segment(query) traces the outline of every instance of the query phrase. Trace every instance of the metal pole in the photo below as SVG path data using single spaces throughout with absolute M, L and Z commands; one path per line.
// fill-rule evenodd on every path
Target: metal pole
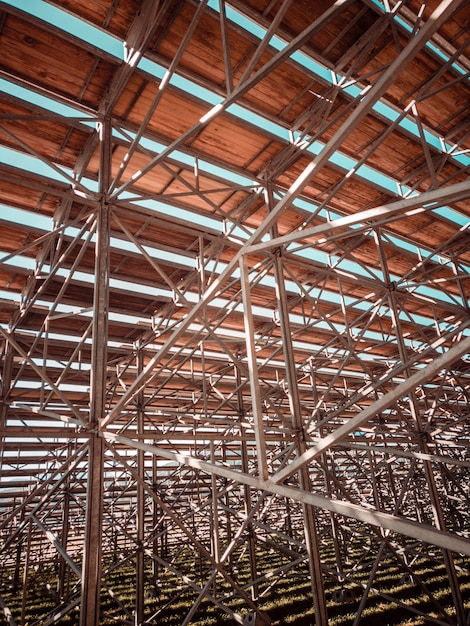
M 289 316 L 288 302 L 283 271 L 282 252 L 280 248 L 273 258 L 273 265 L 280 326 L 285 364 L 285 371 L 290 409 L 292 417 L 292 425 L 296 451 L 299 457 L 305 452 L 307 448 L 298 387 L 294 353 Z M 304 531 L 307 548 L 313 600 L 316 623 L 322 626 L 328 626 L 328 620 L 319 549 L 317 530 L 316 512 L 313 506 L 303 503 Z M 299 485 L 302 490 L 310 492 L 312 487 L 308 465 L 303 465 L 298 472 Z M 268 181 L 266 192 L 266 203 L 270 214 L 273 206 L 273 197 L 271 185 Z M 276 223 L 271 230 L 271 235 L 275 238 L 278 234 Z
M 4 351 L 2 360 L 3 362 L 2 383 L 0 386 L 0 468 L 3 463 L 4 441 L 9 403 L 9 398 L 12 374 L 13 356 L 12 346 L 7 337 L 5 340 Z
M 107 202 L 107 192 L 109 184 L 111 163 L 111 119 L 107 116 L 100 125 L 100 140 L 101 144 L 100 161 L 100 205 L 97 211 L 97 237 L 95 247 L 95 284 L 94 299 L 90 393 L 90 411 L 88 427 L 89 435 L 89 450 L 84 548 L 82 575 L 82 600 L 80 618 L 80 626 L 98 626 L 100 622 L 100 604 L 104 479 L 104 441 L 100 432 L 100 425 L 105 413 L 106 387 L 108 294 L 109 282 L 109 206 Z
M 23 588 L 22 595 L 21 618 L 21 625 L 24 626 L 26 623 L 26 611 L 28 595 L 28 588 L 29 574 L 31 553 L 32 527 L 32 520 L 30 519 L 28 523 L 27 545 L 26 546 L 24 567 L 23 574 Z
M 164 558 L 163 549 L 163 539 L 163 535 L 159 533 L 162 529 L 164 521 L 160 521 L 161 519 L 162 513 L 156 500 L 152 500 L 152 508 L 153 530 L 154 535 L 156 535 L 152 542 L 153 554 Z M 157 456 L 152 456 L 152 487 L 155 492 L 158 488 L 158 467 Z M 156 591 L 159 574 L 159 563 L 157 558 L 152 559 L 152 583 Z
M 70 475 L 68 472 L 64 485 L 64 493 L 63 512 L 61 538 L 61 543 L 66 551 L 67 550 L 69 533 L 70 515 Z M 57 590 L 58 594 L 61 599 L 68 593 L 68 572 L 66 560 L 59 554 L 58 582 L 57 585 Z M 67 449 L 69 456 L 71 451 L 71 445 L 69 442 Z
M 211 502 L 211 535 L 212 553 L 215 560 L 219 565 L 220 561 L 220 537 L 219 512 L 217 492 L 217 477 L 213 474 L 211 477 L 211 489 L 212 493 Z M 214 442 L 210 441 L 210 448 L 211 462 L 215 464 L 216 462 L 216 451 Z M 213 586 L 213 596 L 216 597 L 217 588 L 216 581 L 216 575 L 214 575 Z
M 245 437 L 245 427 L 243 423 L 245 419 L 245 414 L 243 402 L 242 382 L 239 368 L 235 366 L 235 373 L 237 392 L 238 413 L 240 425 L 241 447 L 241 456 L 242 470 L 245 474 L 249 474 L 249 469 L 247 443 Z M 258 596 L 258 586 L 256 582 L 258 575 L 257 568 L 256 545 L 252 522 L 250 521 L 247 530 L 247 539 L 251 579 L 253 582 L 251 587 L 252 591 L 252 599 L 255 600 Z M 249 485 L 243 485 L 244 501 L 244 507 L 245 517 L 247 517 L 252 509 L 251 489 Z
M 259 477 L 265 480 L 268 478 L 268 473 L 263 423 L 263 412 L 260 392 L 259 377 L 256 353 L 256 342 L 252 309 L 248 262 L 245 255 L 240 260 L 241 283 L 243 300 L 243 306 L 249 374 L 253 419 L 253 424 L 255 435 Z
M 295 439 L 296 450 L 299 456 L 307 450 L 298 390 L 293 347 L 290 326 L 286 292 L 282 267 L 282 259 L 280 254 L 275 256 L 273 261 L 279 312 L 280 325 L 284 352 L 287 386 L 289 398 L 289 403 L 292 416 L 292 426 Z M 313 506 L 303 503 L 304 529 L 306 543 L 307 547 L 315 616 L 315 623 L 321 626 L 328 626 L 328 620 L 317 532 L 316 512 Z M 308 466 L 304 465 L 298 470 L 300 489 L 311 492 L 311 481 Z
M 342 556 L 344 553 L 344 543 L 341 538 L 340 533 L 340 527 L 337 515 L 330 511 L 329 515 L 331 526 L 331 536 L 333 540 L 338 577 L 342 580 L 343 576 L 343 563 Z M 329 454 L 322 454 L 322 460 L 325 470 L 324 474 L 325 490 L 328 497 L 332 497 L 332 474 L 334 477 L 335 471 L 334 460 L 332 450 Z M 312 390 L 312 394 L 315 407 L 320 406 L 317 388 L 317 384 L 314 367 L 310 359 L 310 379 Z M 324 428 L 320 424 L 319 432 L 320 436 L 324 437 Z
M 136 596 L 135 625 L 140 626 L 144 620 L 144 588 L 145 584 L 144 565 L 144 551 L 143 547 L 144 539 L 145 505 L 145 494 L 142 484 L 138 482 L 137 488 L 136 528 L 137 534 L 136 567 Z M 137 402 L 137 430 L 139 436 L 143 436 L 144 430 L 144 413 L 143 408 L 144 394 L 142 390 L 138 393 Z M 144 463 L 144 452 L 141 450 L 137 450 L 137 471 L 139 476 L 143 479 L 145 470 Z M 139 374 L 143 367 L 143 357 L 142 350 L 139 346 L 137 349 L 137 370 Z
M 15 566 L 13 576 L 12 589 L 13 593 L 17 593 L 19 585 L 20 575 L 21 571 L 22 553 L 23 548 L 24 536 L 18 536 L 15 557 Z M 25 516 L 25 512 L 23 508 L 21 511 L 21 518 L 20 525 L 24 525 Z

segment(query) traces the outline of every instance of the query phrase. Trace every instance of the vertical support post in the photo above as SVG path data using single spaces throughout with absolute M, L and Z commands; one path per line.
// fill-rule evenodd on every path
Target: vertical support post
M 16 549 L 15 566 L 13 575 L 12 588 L 13 593 L 17 593 L 19 585 L 21 569 L 22 562 L 23 538 L 18 538 Z M 24 508 L 21 509 L 20 521 L 21 525 L 24 521 L 25 515 Z
M 336 566 L 339 579 L 343 580 L 343 565 L 344 543 L 341 538 L 339 525 L 337 515 L 331 511 L 328 513 L 331 524 L 331 530 L 335 552 Z M 332 497 L 332 477 L 335 473 L 334 460 L 331 456 L 332 452 L 330 450 L 328 455 L 326 452 L 322 456 L 322 461 L 325 468 L 325 490 L 328 497 Z M 312 361 L 310 361 L 310 379 L 312 390 L 312 394 L 315 407 L 319 408 L 320 404 L 317 389 L 317 384 L 314 367 Z M 324 436 L 323 428 L 320 424 L 319 431 L 320 438 Z
M 87 487 L 86 517 L 82 577 L 82 596 L 80 620 L 80 626 L 98 626 L 100 622 L 100 608 L 102 533 L 103 508 L 103 465 L 102 461 L 104 456 L 103 439 L 95 433 L 90 433 Z
M 235 373 L 237 392 L 238 413 L 240 422 L 241 450 L 241 454 L 242 470 L 245 474 L 249 473 L 249 469 L 247 445 L 245 437 L 244 414 L 242 383 L 239 368 L 235 366 Z M 258 576 L 257 571 L 257 567 L 256 548 L 252 522 L 250 521 L 247 527 L 248 541 L 248 550 L 250 565 L 250 573 L 252 581 L 256 581 Z M 248 517 L 252 508 L 251 491 L 249 485 L 243 485 L 245 512 L 245 517 Z M 258 596 L 258 587 L 256 583 L 252 583 L 252 599 L 255 600 Z
M 230 509 L 230 491 L 227 489 L 225 493 L 225 513 L 226 535 L 226 544 L 230 546 L 233 536 Z M 221 448 L 222 452 L 222 462 L 227 465 L 227 446 L 225 442 L 222 442 Z M 227 479 L 224 479 L 224 484 L 226 488 L 228 480 Z M 229 559 L 231 563 L 232 553 L 230 553 Z
M 28 529 L 26 551 L 24 564 L 23 577 L 23 590 L 22 594 L 21 617 L 21 626 L 24 626 L 26 623 L 26 611 L 28 595 L 28 585 L 30 565 L 31 551 L 32 527 L 32 520 L 30 519 L 28 523 Z
M 235 366 L 235 373 L 237 392 L 238 413 L 240 422 L 241 450 L 241 455 L 242 469 L 243 473 L 249 473 L 248 453 L 245 435 L 244 417 L 245 417 L 243 402 L 242 382 L 239 368 Z M 256 548 L 252 522 L 250 521 L 247 527 L 248 543 L 248 550 L 250 565 L 250 573 L 252 582 L 258 578 L 257 569 Z M 252 508 L 252 504 L 251 491 L 249 485 L 243 484 L 245 517 L 248 516 Z M 256 600 L 258 596 L 258 586 L 253 582 L 251 590 L 252 599 Z
M 13 355 L 12 347 L 10 341 L 6 339 L 2 357 L 3 371 L 1 372 L 0 387 L 0 469 L 3 465 L 5 436 L 9 404 L 9 397 L 12 377 Z M 22 541 L 18 539 L 17 553 L 17 557 L 13 577 L 12 591 L 16 593 L 18 589 L 22 546 Z M 23 522 L 24 516 L 24 509 L 22 509 L 21 517 Z
M 217 492 L 217 477 L 214 472 L 211 477 L 211 488 L 212 494 L 211 505 L 212 509 L 211 526 L 211 535 L 212 553 L 215 561 L 219 564 L 220 562 L 220 545 L 219 534 L 220 530 L 219 525 L 219 512 Z M 216 464 L 216 454 L 215 443 L 211 440 L 210 445 L 211 463 Z M 213 589 L 213 595 L 216 596 L 217 582 L 217 576 L 214 576 Z
M 105 414 L 106 399 L 107 332 L 109 285 L 109 206 L 107 200 L 111 166 L 111 119 L 107 115 L 100 124 L 100 166 L 99 177 L 101 202 L 97 210 L 97 235 L 95 247 L 95 279 L 92 342 L 90 393 L 90 412 L 88 425 L 89 437 L 89 448 L 85 529 L 82 575 L 82 589 L 80 626 L 100 626 L 100 602 L 103 512 L 104 472 L 104 441 L 100 432 L 101 421 Z
M 281 252 L 280 250 L 274 256 L 273 263 L 281 333 L 285 363 L 286 378 L 290 409 L 292 417 L 292 427 L 294 435 L 297 454 L 302 455 L 307 449 L 299 395 L 287 300 L 283 271 Z M 311 584 L 316 624 L 320 626 L 328 626 L 328 621 L 318 541 L 316 515 L 314 508 L 310 505 L 303 504 L 304 529 L 308 555 Z M 310 492 L 312 487 L 308 466 L 304 464 L 299 471 L 299 481 L 301 489 Z M 269 183 L 267 189 L 267 199 L 268 211 L 272 204 L 272 193 Z M 274 225 L 273 230 L 273 235 L 277 237 L 277 230 Z
M 68 472 L 64 484 L 64 494 L 62 519 L 61 542 L 64 549 L 67 550 L 69 534 L 70 512 L 70 475 Z M 67 576 L 69 572 L 65 558 L 59 554 L 58 580 L 57 587 L 57 592 L 60 598 L 62 599 L 68 591 L 68 581 Z M 71 445 L 69 442 L 67 449 L 68 455 L 70 455 L 71 449 Z
M 3 358 L 3 367 L 2 378 L 0 388 L 0 467 L 3 462 L 4 445 L 4 441 L 8 411 L 8 406 L 12 374 L 13 356 L 12 349 L 10 341 L 6 340 L 5 343 Z
M 241 285 L 242 291 L 245 331 L 251 395 L 252 402 L 253 420 L 256 444 L 259 477 L 265 481 L 268 477 L 268 473 L 263 423 L 263 415 L 259 381 L 259 376 L 256 355 L 255 337 L 250 288 L 248 261 L 245 255 L 240 260 Z
M 144 620 L 144 589 L 145 585 L 144 562 L 144 552 L 143 548 L 144 538 L 145 506 L 145 493 L 142 483 L 138 482 L 137 487 L 136 527 L 137 537 L 136 564 L 136 598 L 135 625 L 140 626 Z M 144 430 L 143 391 L 140 391 L 137 397 L 137 432 L 139 437 L 143 436 Z M 144 462 L 144 450 L 137 449 L 137 473 L 143 480 L 145 471 Z M 139 375 L 143 368 L 143 356 L 141 347 L 137 347 L 137 372 Z
M 287 299 L 282 268 L 282 260 L 280 255 L 276 255 L 274 259 L 274 270 L 279 311 L 279 315 L 283 345 L 286 370 L 286 379 L 289 398 L 289 403 L 292 416 L 292 425 L 295 438 L 296 449 L 299 456 L 307 450 L 299 397 L 292 341 L 288 314 Z M 314 508 L 310 505 L 303 504 L 304 530 L 308 554 L 311 585 L 315 615 L 315 622 L 320 626 L 328 626 L 328 621 L 319 549 L 319 545 L 316 526 L 316 514 Z M 299 469 L 299 481 L 301 489 L 310 492 L 312 485 L 307 464 Z
M 158 547 L 163 545 L 163 535 L 160 535 L 164 522 L 160 520 L 162 514 L 157 499 L 152 499 L 152 508 L 153 530 L 153 534 L 157 533 L 157 534 L 153 541 L 153 554 L 163 557 L 163 550 Z M 158 464 L 156 455 L 152 455 L 152 485 L 155 492 L 158 490 Z M 159 576 L 159 565 L 157 559 L 152 559 L 152 583 L 155 589 L 157 587 L 157 583 Z

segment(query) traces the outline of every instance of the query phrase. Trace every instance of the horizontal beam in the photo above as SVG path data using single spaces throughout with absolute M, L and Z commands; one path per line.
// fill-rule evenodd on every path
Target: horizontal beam
M 308 245 L 344 229 L 344 237 L 357 235 L 359 230 L 349 228 L 354 225 L 364 224 L 364 228 L 369 228 L 396 220 L 412 209 L 414 215 L 418 210 L 429 211 L 442 206 L 447 203 L 464 200 L 470 197 L 470 187 L 467 181 L 406 198 L 339 218 L 335 220 L 309 228 L 289 233 L 264 242 L 251 245 L 247 248 L 246 253 L 253 253 L 274 249 L 303 240 L 309 239 Z
M 210 463 L 190 456 L 173 452 L 116 434 L 106 432 L 102 434 L 109 443 L 121 443 L 131 448 L 140 449 L 155 456 L 167 459 L 186 466 L 244 484 L 256 489 L 278 495 L 347 517 L 352 518 L 367 524 L 386 529 L 453 552 L 470 555 L 470 540 L 450 533 L 438 530 L 434 527 L 409 520 L 401 516 L 397 516 L 343 501 L 331 499 L 321 495 L 267 480 L 214 463 Z

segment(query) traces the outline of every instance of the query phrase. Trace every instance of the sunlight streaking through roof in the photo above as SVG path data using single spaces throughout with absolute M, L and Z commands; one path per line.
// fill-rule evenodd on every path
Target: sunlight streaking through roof
M 25 5 L 21 0 L 4 0 L 9 4 L 28 12 L 79 38 L 114 56 L 123 61 L 123 42 L 96 27 L 79 20 L 67 12 L 47 4 L 44 0 L 32 0 Z M 311 71 L 319 78 L 331 85 L 341 84 L 342 76 L 336 75 L 301 51 L 295 51 L 291 56 L 298 63 Z M 218 104 L 223 100 L 220 96 L 174 72 L 171 81 L 173 85 L 195 95 L 213 106 Z M 227 18 L 262 40 L 267 31 L 239 11 L 227 6 Z M 424 129 L 426 141 L 437 150 L 443 151 L 460 161 L 464 166 L 470 164 L 470 159 L 467 155 L 455 154 L 451 144 L 447 144 L 428 130 Z M 260 128 L 270 128 L 270 133 L 276 126 L 267 119 L 253 113 L 238 104 L 233 106 L 232 111 L 236 111 L 238 116 L 249 121 L 257 120 Z M 164 77 L 167 69 L 143 56 L 139 66 L 160 80 Z M 399 114 L 388 104 L 381 100 L 376 106 L 376 110 L 390 121 L 394 121 Z M 400 125 L 419 139 L 419 131 L 416 123 L 409 117 L 401 121 Z M 363 91 L 359 86 L 346 85 L 345 90 L 354 98 L 358 98 Z M 278 50 L 282 50 L 286 44 L 280 37 L 274 35 L 269 44 Z M 210 0 L 209 5 L 219 13 L 220 9 L 218 0 Z M 277 126 L 275 134 L 281 138 L 285 135 L 286 129 Z
M 87 42 L 119 60 L 123 60 L 123 42 L 93 26 L 60 9 L 40 0 L 33 0 L 25 5 L 21 0 L 6 0 L 10 5 L 26 11 Z M 367 165 L 358 166 L 358 161 L 337 151 L 330 159 L 331 164 L 345 172 L 374 183 L 381 190 L 392 195 L 405 196 L 413 192 L 411 188 L 400 186 L 397 180 Z M 87 125 L 94 124 L 92 117 L 89 122 L 79 107 L 75 108 L 39 94 L 34 94 L 25 88 L 1 79 L 0 88 L 13 96 L 59 114 L 84 120 Z M 28 156 L 4 147 L 0 153 L 0 160 L 8 165 L 33 172 L 63 182 L 71 182 L 74 173 L 63 168 L 53 168 L 33 156 Z M 342 87 L 342 77 L 333 73 L 300 50 L 291 55 L 293 61 L 308 69 L 327 84 L 339 86 L 354 98 L 359 98 L 362 92 L 360 86 L 345 83 Z M 251 111 L 237 103 L 228 107 L 228 113 L 286 142 L 291 141 L 288 129 Z M 170 84 L 183 91 L 188 91 L 210 106 L 217 106 L 222 100 L 221 96 L 174 72 Z M 223 230 L 223 220 L 215 216 L 211 217 L 200 215 L 190 210 L 170 206 L 173 216 L 215 231 Z M 233 183 L 244 185 L 249 189 L 253 187 L 253 181 L 213 163 L 198 160 L 198 168 L 202 171 Z M 266 30 L 238 11 L 226 6 L 228 18 L 261 40 L 266 34 Z M 470 162 L 468 155 L 453 153 L 453 148 L 439 137 L 425 129 L 425 138 L 429 145 L 436 150 L 444 151 L 465 166 Z M 161 80 L 166 72 L 166 68 L 144 57 L 138 66 L 144 71 Z M 336 263 L 337 259 L 319 251 L 313 249 L 296 253 L 303 257 L 325 264 Z M 370 275 L 379 280 L 384 280 L 380 271 L 363 268 L 349 260 L 341 263 L 358 276 Z M 461 226 L 467 223 L 466 217 L 457 211 L 444 207 L 432 211 Z M 164 202 L 131 198 L 134 204 L 164 214 L 169 207 Z M 376 111 L 390 121 L 397 120 L 398 113 L 384 101 L 376 104 Z M 190 168 L 195 166 L 195 158 L 181 150 L 174 150 L 171 157 Z M 143 147 L 157 154 L 168 147 L 147 137 L 141 137 L 140 142 Z M 400 127 L 415 136 L 419 135 L 416 123 L 408 116 L 400 121 Z M 394 245 L 405 247 L 420 256 L 424 251 L 412 246 L 398 237 L 393 237 Z M 314 156 L 319 154 L 325 145 L 316 141 L 307 144 L 306 151 Z M 293 203 L 312 213 L 317 211 L 317 207 L 303 198 Z M 287 43 L 275 35 L 269 44 L 280 51 Z M 447 298 L 442 292 L 433 293 L 429 288 L 415 287 L 415 292 Z M 98 187 L 96 181 L 89 179 L 82 179 L 81 183 L 96 192 Z M 113 240 L 113 244 L 129 251 L 133 249 L 133 245 Z M 242 241 L 246 240 L 249 234 L 240 229 L 232 231 Z M 125 135 L 114 129 L 115 136 L 127 141 L 133 137 L 132 132 Z M 334 212 L 323 210 L 319 214 L 326 219 L 330 219 Z M 212 0 L 209 5 L 216 11 L 220 10 L 219 2 Z M 124 193 L 123 199 L 130 198 L 131 194 Z M 301 133 L 295 133 L 293 137 L 300 138 Z M 149 253 L 158 255 L 155 251 L 148 249 Z M 73 236 L 74 230 L 65 233 Z M 192 267 L 193 261 L 185 261 Z M 175 263 L 182 262 L 175 257 Z

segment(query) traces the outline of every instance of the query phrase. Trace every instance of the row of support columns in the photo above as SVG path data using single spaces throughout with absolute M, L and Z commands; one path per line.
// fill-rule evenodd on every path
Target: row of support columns
M 104 442 L 100 432 L 100 424 L 106 409 L 106 367 L 109 252 L 109 206 L 106 200 L 106 192 L 109 175 L 111 127 L 108 117 L 101 126 L 101 169 L 100 186 L 102 201 L 97 214 L 96 271 L 94 314 L 90 420 L 88 425 L 89 439 L 89 458 L 82 586 L 81 626 L 99 624 L 100 606 L 104 487 Z M 275 255 L 274 265 L 281 330 L 286 366 L 286 377 L 297 455 L 306 451 L 306 441 L 303 432 L 302 413 L 300 408 L 287 302 L 281 259 Z M 257 369 L 253 320 L 251 305 L 248 260 L 243 256 L 241 266 L 245 316 L 249 362 L 249 373 L 257 447 L 258 473 L 263 480 L 268 479 L 267 454 L 263 431 L 263 413 Z M 324 625 L 328 623 L 314 508 L 304 503 L 304 524 L 313 598 L 317 623 Z M 145 495 L 142 483 L 137 483 L 137 501 L 136 598 L 135 625 L 141 625 L 144 620 L 144 593 L 145 581 L 143 544 L 145 539 Z M 217 510 L 217 485 L 213 474 L 212 481 L 213 557 L 219 562 Z M 137 396 L 137 430 L 140 437 L 145 436 L 143 390 Z M 248 547 L 253 580 L 257 579 L 256 546 L 253 532 L 249 532 Z M 311 485 L 308 469 L 305 465 L 299 472 L 299 486 L 304 491 L 310 491 Z M 244 412 L 239 369 L 235 367 L 241 420 Z M 137 473 L 143 478 L 145 470 L 143 449 L 137 451 Z M 247 447 L 244 438 L 241 443 L 243 472 L 249 472 Z M 249 516 L 252 508 L 250 487 L 245 485 L 245 514 Z M 143 371 L 143 351 L 137 349 L 137 372 Z M 252 587 L 252 597 L 255 601 L 258 594 L 256 582 Z M 211 445 L 211 456 L 214 463 L 215 447 Z
M 106 163 L 110 163 L 111 124 L 108 118 L 100 129 L 102 140 L 102 202 L 97 212 L 96 273 L 93 321 L 92 371 L 90 401 L 90 414 L 86 430 L 89 441 L 88 476 L 82 582 L 81 625 L 100 624 L 101 565 L 103 557 L 104 489 L 105 453 L 103 433 L 99 427 L 107 409 L 106 393 L 108 378 L 107 364 L 110 214 L 105 192 L 108 173 Z M 269 448 L 265 435 L 262 383 L 257 354 L 255 319 L 251 297 L 251 282 L 249 257 L 246 253 L 240 260 L 242 294 L 246 334 L 248 377 L 251 393 L 251 406 L 246 411 L 246 398 L 242 391 L 245 373 L 240 367 L 234 366 L 241 440 L 242 475 L 247 476 L 256 467 L 258 483 L 243 482 L 245 517 L 251 516 L 253 511 L 252 493 L 261 487 L 282 494 L 282 484 L 270 484 Z M 271 257 L 276 292 L 277 308 L 293 441 L 293 453 L 299 460 L 309 453 L 300 398 L 287 292 L 285 283 L 283 255 L 280 248 Z M 143 481 L 136 482 L 136 602 L 134 616 L 136 626 L 144 623 L 145 603 L 144 545 L 146 537 L 145 501 L 148 496 L 145 489 L 145 449 L 138 446 L 136 471 Z M 317 529 L 316 507 L 301 496 L 305 537 L 315 615 L 318 624 L 328 623 Z M 219 505 L 217 491 L 217 471 L 211 473 L 212 503 L 212 556 L 216 564 L 220 564 L 222 551 L 219 540 Z M 443 552 L 459 624 L 464 624 L 465 612 L 451 550 L 447 548 Z M 433 507 L 435 527 L 445 533 L 446 526 L 430 461 L 425 458 L 423 464 Z M 407 364 L 409 360 L 400 325 L 399 304 L 391 290 L 389 301 L 401 362 Z M 427 458 L 433 453 L 424 440 L 417 397 L 411 387 L 409 405 L 416 432 L 422 441 L 420 452 Z M 138 437 L 142 442 L 147 434 L 143 386 L 135 396 Z M 309 494 L 312 490 L 309 464 L 305 462 L 296 466 L 296 482 L 301 492 Z M 247 524 L 250 566 L 253 582 L 258 576 L 255 534 L 250 520 Z M 66 496 L 63 504 L 62 548 L 67 549 L 69 507 L 68 476 L 64 483 Z M 256 459 L 249 454 L 244 423 L 252 414 L 256 444 Z M 143 349 L 139 344 L 136 348 L 136 376 L 140 377 L 145 368 Z M 59 595 L 64 595 L 67 560 L 61 559 L 59 565 Z M 220 461 L 213 441 L 210 446 L 210 465 L 216 467 Z M 258 585 L 255 581 L 251 587 L 251 600 L 256 601 L 259 597 Z M 23 585 L 26 590 L 30 555 L 28 547 Z M 389 283 L 385 254 L 381 251 L 382 270 Z M 407 379 L 412 376 L 411 367 L 407 366 L 401 372 Z M 155 455 L 153 466 L 153 484 L 158 482 Z M 337 537 L 337 517 L 332 514 L 333 534 Z M 27 524 L 28 546 L 34 520 Z M 267 184 L 267 205 L 272 206 L 269 184 Z M 316 379 L 312 372 L 312 394 L 316 394 Z M 452 353 L 455 359 L 465 351 L 466 346 Z M 279 238 L 274 225 L 271 230 L 272 240 Z M 158 507 L 154 507 L 154 528 L 158 517 Z M 25 592 L 22 611 L 25 615 L 27 594 Z M 339 544 L 336 537 L 335 544 L 340 565 Z M 216 595 L 215 568 L 212 594 Z M 377 491 L 375 503 L 380 509 L 380 499 Z M 158 561 L 154 561 L 154 574 L 156 578 Z M 395 401 L 404 395 L 397 392 L 394 397 Z M 369 454 L 369 467 L 375 464 Z M 423 375 L 416 384 L 427 380 Z M 380 236 L 376 242 L 380 249 Z M 154 552 L 158 551 L 155 541 Z
M 212 475 L 212 495 L 213 503 L 212 505 L 215 511 L 217 506 L 218 506 L 214 499 L 217 499 L 217 482 L 215 479 L 215 472 Z M 210 465 L 214 465 L 218 460 L 218 456 L 216 448 L 214 444 L 212 444 L 211 447 Z M 317 563 L 321 567 L 320 560 L 318 554 L 318 550 L 314 551 L 309 550 L 309 560 L 311 556 L 317 559 Z M 138 525 L 136 537 L 144 537 L 143 530 L 144 530 L 143 523 Z M 137 561 L 137 581 L 139 577 L 139 549 L 140 547 L 137 541 L 136 563 Z M 137 582 L 136 587 L 137 594 L 141 593 L 143 598 L 143 586 L 139 588 L 139 584 Z M 244 473 L 248 474 L 249 467 L 248 458 L 245 460 L 247 461 L 244 467 Z M 256 553 L 255 546 L 255 541 L 253 541 L 253 550 L 252 552 L 254 560 L 256 561 Z M 137 471 L 140 476 L 143 476 L 143 462 Z M 309 536 L 306 531 L 306 540 L 307 550 L 310 546 L 309 541 Z M 256 577 L 256 562 L 255 563 L 252 571 L 254 574 L 253 579 L 257 578 Z M 253 509 L 250 502 L 250 509 L 247 508 L 246 514 L 250 515 Z M 243 408 L 244 404 L 242 398 L 241 403 L 241 407 L 242 407 L 240 415 L 243 419 Z M 213 550 L 213 555 L 217 563 L 216 551 L 219 555 L 220 560 L 220 554 L 217 550 Z M 373 468 L 374 465 L 371 459 L 371 454 L 369 454 L 370 467 Z M 249 495 L 251 489 L 247 483 L 246 486 L 246 491 Z M 144 491 L 142 482 L 137 482 L 142 488 L 142 496 L 144 495 Z M 213 528 L 215 531 L 216 525 L 216 518 L 218 515 L 213 518 L 214 527 Z M 259 593 L 255 592 L 252 598 L 256 599 Z M 312 505 L 308 503 L 307 508 L 314 510 Z M 138 451 L 143 453 L 144 448 L 138 448 Z M 308 519 L 304 512 L 304 519 L 307 524 L 307 519 Z M 30 522 L 29 527 L 29 532 L 31 532 L 32 525 Z M 380 553 L 377 558 L 377 566 L 380 559 Z M 136 596 L 137 608 L 138 608 L 139 599 Z M 139 515 L 138 511 L 139 509 L 139 505 L 137 508 L 137 516 Z M 214 537 L 213 545 L 215 545 L 216 541 Z M 154 474 L 154 484 L 156 483 L 155 479 L 156 477 Z M 311 529 L 315 530 L 315 526 L 312 526 Z M 305 530 L 307 531 L 308 527 L 305 526 Z M 143 496 L 141 500 L 143 506 Z M 62 540 L 63 545 L 66 541 Z M 321 571 L 320 574 L 320 582 L 321 580 Z M 310 564 L 311 570 L 312 568 L 312 564 Z M 143 582 L 143 574 L 141 579 Z M 24 581 L 25 586 L 27 581 Z M 282 294 L 282 287 L 280 292 Z M 28 564 L 29 562 L 29 555 L 28 557 Z M 215 584 L 215 579 L 213 580 L 214 584 Z M 33 521 L 33 523 L 39 523 Z M 28 549 L 28 555 L 30 554 Z M 140 453 L 138 456 L 141 457 Z M 141 519 L 143 520 L 143 516 Z M 157 553 L 155 550 L 155 554 Z M 254 585 L 253 588 L 254 591 Z
M 102 151 L 101 202 L 97 216 L 96 269 L 90 416 L 87 428 L 89 440 L 89 459 L 82 585 L 81 626 L 99 624 L 103 525 L 104 463 L 104 440 L 99 426 L 106 413 L 108 288 L 110 219 L 109 206 L 106 200 L 106 183 L 109 179 L 111 125 L 107 118 L 101 128 Z M 256 337 L 251 294 L 249 256 L 244 254 L 240 259 L 241 285 L 245 323 L 248 371 L 256 446 L 256 465 L 259 479 L 269 485 L 268 451 L 264 431 L 263 408 L 256 345 Z M 276 294 L 292 432 L 295 443 L 293 451 L 298 458 L 302 457 L 308 450 L 298 387 L 298 379 L 289 318 L 288 296 L 285 285 L 282 255 L 280 251 L 272 255 L 273 272 L 276 288 Z M 303 521 L 316 623 L 327 626 L 328 620 L 318 537 L 315 507 L 305 501 L 302 505 Z M 144 623 L 145 603 L 145 576 L 144 545 L 146 536 L 145 519 L 146 493 L 142 482 L 138 482 L 136 500 L 136 605 L 134 616 L 136 626 Z M 211 476 L 212 498 L 212 555 L 216 563 L 220 562 L 217 482 L 215 473 Z M 444 556 L 460 625 L 464 623 L 465 614 L 450 550 L 443 550 Z M 432 473 L 428 466 L 426 474 L 431 493 L 437 529 L 446 530 Z M 135 397 L 137 412 L 137 436 L 143 440 L 146 432 L 143 386 Z M 391 293 L 390 301 L 401 358 L 405 364 L 408 358 L 400 329 L 397 305 Z M 297 470 L 297 483 L 302 492 L 311 493 L 312 487 L 308 463 L 302 463 Z M 258 575 L 255 534 L 248 530 L 248 549 L 252 579 L 256 580 Z M 240 369 L 235 367 L 240 422 L 246 419 Z M 241 425 L 242 474 L 250 474 L 250 460 Z M 250 517 L 252 509 L 251 487 L 245 483 L 243 487 L 245 515 Z M 143 479 L 145 474 L 145 455 L 143 447 L 137 449 L 137 473 Z M 137 375 L 139 378 L 144 370 L 143 350 L 139 346 L 136 350 Z M 416 427 L 420 433 L 418 409 L 412 392 L 409 397 Z M 273 207 L 272 192 L 267 182 L 267 207 Z M 211 443 L 211 464 L 217 464 L 216 447 Z M 252 600 L 256 601 L 259 592 L 255 581 L 251 588 Z M 336 516 L 332 515 L 333 535 L 338 534 Z M 274 241 L 278 238 L 277 228 L 272 224 L 271 236 Z M 212 581 L 214 596 L 216 592 L 215 576 Z M 408 377 L 412 373 L 407 368 L 403 373 Z M 423 446 L 422 452 L 427 455 L 430 451 Z M 386 275 L 386 262 L 383 258 L 383 270 Z M 338 564 L 342 560 L 338 552 Z M 338 540 L 334 543 L 338 551 Z

